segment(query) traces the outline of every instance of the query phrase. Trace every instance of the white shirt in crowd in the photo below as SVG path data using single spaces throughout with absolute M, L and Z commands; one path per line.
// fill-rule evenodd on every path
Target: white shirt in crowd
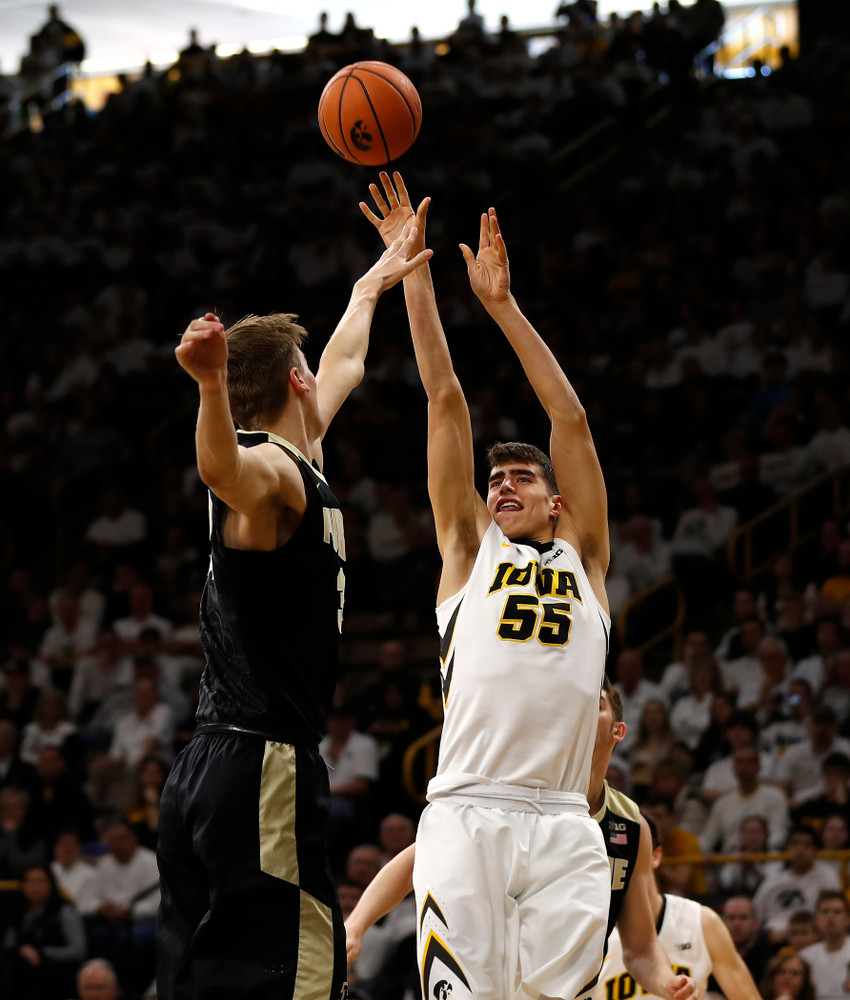
M 827 950 L 825 942 L 822 941 L 801 950 L 799 956 L 807 961 L 811 969 L 811 975 L 816 994 L 817 1000 L 846 1000 L 848 993 L 844 985 L 848 978 L 848 970 L 850 970 L 850 937 L 846 937 L 841 948 L 831 952 Z
M 77 904 L 79 911 L 85 915 L 93 915 L 106 901 L 130 908 L 132 917 L 136 919 L 147 919 L 155 917 L 160 900 L 158 867 L 155 852 L 139 845 L 131 858 L 127 863 L 120 863 L 109 853 L 95 865 L 95 877 L 86 885 Z

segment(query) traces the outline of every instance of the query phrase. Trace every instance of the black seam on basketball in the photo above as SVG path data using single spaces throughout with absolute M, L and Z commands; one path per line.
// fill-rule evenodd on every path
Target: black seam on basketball
M 349 82 L 352 78 L 356 79 L 353 72 L 349 72 L 345 78 L 337 101 L 337 108 L 339 129 L 342 140 L 349 155 L 346 159 L 351 158 L 349 162 L 354 162 L 360 165 L 366 165 L 358 158 L 356 153 L 352 151 L 347 140 L 347 134 L 343 125 L 341 112 L 342 108 L 344 91 Z
M 365 73 L 371 73 L 391 86 L 398 94 L 402 99 L 408 108 L 410 114 L 414 132 L 414 139 L 418 134 L 417 125 L 413 107 L 404 92 L 391 80 L 387 77 L 373 70 L 365 68 L 361 68 L 358 72 Z
M 393 158 L 390 153 L 380 121 L 378 114 L 367 88 L 362 80 L 355 76 L 354 78 L 361 87 L 374 116 L 375 123 L 376 123 L 385 152 L 387 158 L 386 162 L 390 162 Z
M 334 152 L 343 159 L 345 159 L 344 151 L 336 144 L 333 138 L 330 134 L 324 121 L 324 117 L 323 115 L 319 122 L 321 134 Z

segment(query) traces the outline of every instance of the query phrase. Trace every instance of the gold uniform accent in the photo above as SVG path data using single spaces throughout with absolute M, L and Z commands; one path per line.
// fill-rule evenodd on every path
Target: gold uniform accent
M 263 872 L 296 885 L 300 882 L 295 831 L 296 807 L 296 752 L 292 745 L 267 740 L 262 764 L 259 806 L 260 867 Z M 334 936 L 332 910 L 306 891 L 300 891 L 298 966 L 292 1000 L 326 1000 L 331 991 L 334 962 Z
M 295 827 L 296 766 L 295 761 L 295 748 L 289 744 L 267 741 L 263 759 L 259 803 L 260 866 L 262 871 L 275 877 L 299 885 L 299 874 Z

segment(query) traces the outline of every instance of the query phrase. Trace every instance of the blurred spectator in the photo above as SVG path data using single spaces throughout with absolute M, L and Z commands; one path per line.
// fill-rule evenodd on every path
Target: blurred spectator
M 657 764 L 670 755 L 675 739 L 675 735 L 670 722 L 670 714 L 665 702 L 651 697 L 644 702 L 637 728 L 637 733 L 629 752 L 629 759 L 634 797 L 640 802 L 643 798 L 651 782 L 652 775 Z
M 111 824 L 103 835 L 109 851 L 95 866 L 95 876 L 82 893 L 78 905 L 86 920 L 91 951 L 110 960 L 116 968 L 120 981 L 137 992 L 144 990 L 154 976 L 154 923 L 159 901 L 159 877 L 155 853 L 139 845 L 136 836 L 126 823 L 118 821 Z
M 694 483 L 694 497 L 696 505 L 683 511 L 678 519 L 671 542 L 672 562 L 673 571 L 684 589 L 688 605 L 689 621 L 704 621 L 707 614 L 713 612 L 727 590 L 727 578 L 719 560 L 721 547 L 737 524 L 737 514 L 734 509 L 718 503 L 714 489 L 706 478 Z
M 758 743 L 763 752 L 772 756 L 784 753 L 786 747 L 805 740 L 808 734 L 813 701 L 810 688 L 807 681 L 791 679 L 788 683 L 788 690 L 781 708 L 781 715 L 763 729 Z
M 660 684 L 666 695 L 670 704 L 674 705 L 678 699 L 688 694 L 690 687 L 689 671 L 691 663 L 697 657 L 711 652 L 708 636 L 705 632 L 694 631 L 685 634 L 682 641 L 682 659 L 668 664 L 661 675 Z
M 667 699 L 661 687 L 644 676 L 643 655 L 636 649 L 623 649 L 617 658 L 615 673 L 616 681 L 615 686 L 620 695 L 623 706 L 623 718 L 627 727 L 627 734 L 619 749 L 626 755 L 636 739 L 641 715 L 646 702 L 652 699 L 661 701 L 666 707 Z
M 351 848 L 345 859 L 345 875 L 347 879 L 357 885 L 362 889 L 366 888 L 383 865 L 383 859 L 382 852 L 376 844 L 364 843 Z
M 174 719 L 171 708 L 161 700 L 156 682 L 149 678 L 139 678 L 134 682 L 133 691 L 134 708 L 117 718 L 112 742 L 107 757 L 97 759 L 92 766 L 97 770 L 121 767 L 127 769 L 135 768 L 145 756 L 169 751 L 173 734 Z
M 63 596 L 70 595 L 76 598 L 80 617 L 92 623 L 96 632 L 100 628 L 103 618 L 106 601 L 103 595 L 94 585 L 91 569 L 85 560 L 78 560 L 72 564 L 64 576 L 61 584 L 50 593 L 48 600 L 51 615 L 56 622 L 60 620 L 59 603 Z
M 80 658 L 72 681 L 68 702 L 69 714 L 81 725 L 87 723 L 99 707 L 112 695 L 122 689 L 130 687 L 133 678 L 132 659 L 127 656 L 121 641 L 115 632 L 110 629 L 99 634 L 94 650 Z
M 30 795 L 24 790 L 7 786 L 0 791 L 0 880 L 19 879 L 28 865 L 41 864 L 46 861 L 46 847 L 35 820 L 30 810 Z
M 384 863 L 390 860 L 410 845 L 414 843 L 416 828 L 410 817 L 396 813 L 392 813 L 385 816 L 379 824 L 379 841 L 384 853 Z
M 741 747 L 757 747 L 759 737 L 759 727 L 752 713 L 735 711 L 726 720 L 723 726 L 723 746 L 726 752 L 725 756 L 713 762 L 706 770 L 702 778 L 701 795 L 708 801 L 716 800 L 721 795 L 734 789 L 737 784 L 734 769 L 734 751 Z M 760 756 L 760 769 L 765 778 L 769 776 L 773 765 L 772 758 L 763 752 Z
M 762 671 L 762 676 L 754 711 L 759 725 L 764 727 L 785 717 L 783 711 L 790 688 L 790 660 L 786 644 L 780 639 L 768 636 L 758 645 L 758 656 Z
M 51 685 L 65 693 L 69 690 L 74 670 L 82 655 L 89 652 L 95 646 L 97 629 L 94 623 L 82 615 L 79 598 L 69 592 L 59 596 L 56 603 L 57 611 L 57 620 L 46 632 L 39 651 L 39 656 L 49 669 Z
M 712 721 L 712 709 L 715 697 L 722 688 L 719 668 L 713 658 L 707 653 L 691 655 L 688 676 L 689 685 L 688 693 L 679 699 L 674 706 L 670 718 L 672 728 L 677 737 L 682 740 L 694 751 L 699 744 L 700 740 Z
M 754 907 L 773 944 L 786 943 L 788 934 L 788 922 L 792 913 L 805 908 L 814 909 L 821 891 L 825 889 L 841 889 L 841 883 L 836 872 L 823 862 L 817 860 L 817 853 L 820 848 L 820 839 L 811 828 L 803 826 L 792 828 L 784 847 L 790 858 L 785 869 L 767 875 L 754 896 Z
M 42 693 L 35 711 L 34 719 L 24 727 L 20 747 L 20 757 L 34 766 L 38 764 L 42 750 L 47 747 L 59 749 L 76 765 L 80 762 L 79 742 L 76 725 L 67 718 L 67 703 L 63 694 L 48 689 Z
M 809 963 L 814 989 L 818 1000 L 837 1000 L 846 994 L 846 984 L 850 959 L 850 937 L 847 932 L 850 925 L 850 905 L 843 893 L 839 891 L 823 891 L 818 898 L 815 913 L 815 923 L 822 940 L 800 951 L 800 958 Z
M 86 539 L 93 547 L 95 556 L 101 568 L 111 568 L 118 559 L 132 555 L 146 538 L 147 530 L 146 517 L 141 511 L 130 506 L 125 492 L 121 487 L 113 486 L 106 490 L 100 497 L 101 514 L 88 524 L 85 534 Z
M 725 793 L 715 800 L 699 839 L 704 852 L 713 852 L 719 848 L 720 852 L 733 853 L 738 850 L 740 825 L 743 819 L 750 814 L 761 814 L 766 818 L 769 830 L 768 845 L 770 850 L 779 850 L 784 843 L 788 824 L 788 802 L 781 789 L 763 782 L 759 778 L 760 764 L 758 752 L 755 746 L 739 746 L 733 753 L 733 766 L 737 788 Z
M 53 848 L 53 860 L 50 867 L 59 888 L 70 901 L 76 904 L 83 898 L 94 875 L 94 866 L 82 858 L 82 842 L 77 829 L 66 827 L 58 829 Z
M 822 764 L 830 753 L 840 753 L 850 759 L 850 741 L 838 735 L 837 717 L 829 705 L 820 705 L 811 713 L 808 738 L 787 748 L 777 762 L 774 775 L 775 783 L 785 791 L 792 805 L 796 806 L 805 798 L 817 793 L 822 786 Z
M 834 574 L 826 578 L 820 588 L 820 594 L 829 601 L 829 606 L 837 611 L 845 600 L 850 597 L 850 539 L 843 539 L 839 544 L 837 554 L 837 564 Z
M 809 655 L 798 660 L 792 671 L 792 678 L 806 680 L 812 692 L 820 692 L 828 676 L 830 665 L 841 650 L 846 649 L 848 644 L 846 631 L 835 618 L 822 618 L 815 626 L 815 644 Z
M 70 823 L 87 842 L 95 839 L 94 810 L 79 777 L 70 770 L 65 752 L 60 746 L 46 746 L 41 749 L 36 766 L 40 784 L 31 801 L 31 809 L 40 831 L 48 843 L 52 845 L 61 827 Z
M 140 760 L 136 766 L 136 785 L 134 797 L 125 811 L 125 819 L 135 834 L 141 846 L 155 851 L 158 839 L 159 807 L 163 789 L 168 773 L 168 768 L 157 756 L 147 755 Z
M 804 948 L 817 942 L 820 938 L 817 931 L 813 912 L 807 909 L 797 911 L 790 916 L 788 923 L 788 943 L 784 951 L 791 949 L 798 953 Z
M 756 916 L 751 894 L 733 895 L 724 902 L 722 910 L 722 916 L 736 949 L 756 982 L 760 982 L 772 952 L 772 947 Z
M 795 823 L 806 824 L 821 833 L 826 820 L 830 815 L 841 814 L 850 825 L 850 759 L 846 754 L 839 751 L 830 751 L 821 762 L 821 780 L 819 793 L 803 798 L 791 813 Z
M 40 47 L 56 53 L 54 65 L 64 61 L 79 63 L 85 59 L 85 45 L 79 33 L 61 18 L 58 5 L 51 5 L 48 9 L 48 19 L 33 37 L 33 44 L 37 42 Z
M 327 734 L 320 743 L 319 750 L 329 768 L 331 803 L 328 840 L 333 862 L 338 863 L 340 857 L 354 841 L 361 839 L 369 827 L 371 820 L 372 794 L 379 775 L 379 759 L 378 744 L 374 737 L 356 730 L 356 709 L 351 701 L 343 701 L 332 706 L 327 716 Z
M 111 624 L 114 631 L 132 651 L 134 647 L 134 643 L 146 629 L 154 629 L 161 640 L 169 639 L 174 630 L 173 622 L 155 613 L 153 589 L 147 584 L 139 583 L 132 586 L 128 593 L 130 612 L 128 616 L 118 618 Z
M 641 809 L 655 822 L 664 854 L 669 861 L 655 871 L 662 891 L 691 897 L 704 895 L 708 889 L 703 865 L 692 860 L 672 863 L 675 859 L 701 857 L 703 853 L 698 838 L 677 825 L 674 801 L 666 796 L 649 796 Z
M 0 790 L 8 787 L 23 789 L 31 793 L 37 787 L 38 781 L 34 766 L 21 759 L 19 752 L 19 736 L 18 729 L 10 719 L 0 719 Z
M 77 994 L 78 1000 L 120 1000 L 119 985 L 115 971 L 111 963 L 102 958 L 94 958 L 84 963 L 80 968 L 77 974 Z
M 725 690 L 734 692 L 736 696 L 736 706 L 743 711 L 754 711 L 758 705 L 764 674 L 758 651 L 766 636 L 766 626 L 762 619 L 754 616 L 741 622 L 739 643 L 740 655 L 735 659 L 719 661 Z
M 763 1000 L 817 1000 L 812 981 L 811 968 L 808 962 L 801 955 L 790 954 L 784 949 L 772 957 L 766 966 L 763 978 L 758 987 Z
M 86 936 L 82 918 L 74 906 L 62 898 L 50 869 L 43 865 L 27 866 L 23 874 L 18 899 L 13 902 L 15 909 L 4 934 L 0 959 L 0 986 L 4 995 L 19 1000 L 64 1000 L 73 988 L 75 970 L 86 954 Z
M 768 827 L 765 818 L 759 815 L 744 816 L 739 828 L 737 852 L 742 860 L 718 866 L 716 873 L 717 886 L 724 895 L 731 893 L 753 895 L 769 873 L 781 869 L 781 863 L 775 862 L 753 861 L 750 856 L 768 852 Z
M 850 847 L 850 824 L 844 811 L 830 813 L 825 818 L 821 830 L 822 850 L 827 851 L 847 851 Z M 823 863 L 833 869 L 839 878 L 842 887 L 845 891 L 848 887 L 848 879 L 846 873 L 846 864 L 840 859 L 824 859 Z

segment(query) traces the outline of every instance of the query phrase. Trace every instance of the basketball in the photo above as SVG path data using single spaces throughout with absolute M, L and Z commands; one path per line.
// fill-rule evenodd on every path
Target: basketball
M 421 102 L 417 90 L 407 76 L 395 67 L 381 61 L 362 61 L 347 66 L 337 72 L 327 83 L 319 100 L 318 117 L 321 133 L 329 145 L 339 156 L 353 163 L 370 166 L 380 166 L 398 158 L 409 149 L 419 133 L 422 116 Z

